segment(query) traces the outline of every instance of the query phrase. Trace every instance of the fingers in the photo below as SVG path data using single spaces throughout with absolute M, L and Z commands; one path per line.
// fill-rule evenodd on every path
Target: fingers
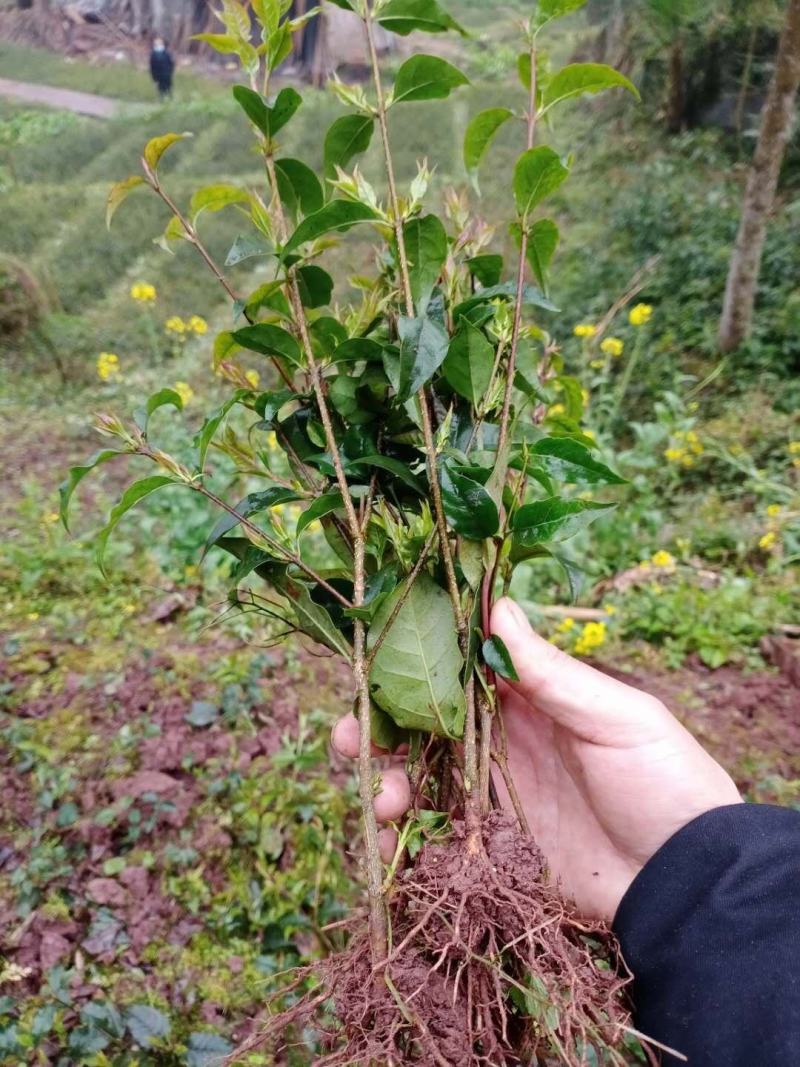
M 534 632 L 524 613 L 512 600 L 503 597 L 494 607 L 491 620 L 492 633 L 500 637 L 507 647 L 520 680 L 509 684 L 540 711 L 584 740 L 624 747 L 637 744 L 678 724 L 657 699 L 606 675 L 564 653 Z
M 392 767 L 382 771 L 380 779 L 380 788 L 374 799 L 374 809 L 376 817 L 380 822 L 389 822 L 399 820 L 411 806 L 410 782 L 402 767 Z M 343 756 L 355 759 L 359 753 L 359 723 L 351 712 L 337 721 L 332 730 L 332 745 Z M 386 852 L 390 861 L 394 853 L 397 839 L 396 832 L 389 827 L 380 832 L 380 842 L 382 853 Z M 386 755 L 383 751 L 373 746 L 373 755 Z

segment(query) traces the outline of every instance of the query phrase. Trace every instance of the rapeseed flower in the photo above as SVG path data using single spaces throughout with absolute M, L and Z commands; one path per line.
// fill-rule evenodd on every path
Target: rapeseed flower
M 185 334 L 187 330 L 187 324 L 180 316 L 171 316 L 165 323 L 165 331 L 179 335 Z
M 151 303 L 155 301 L 157 297 L 157 293 L 156 289 L 152 284 L 144 282 L 137 282 L 132 287 L 130 291 L 131 298 L 137 302 L 142 303 Z
M 651 318 L 653 310 L 652 306 L 644 303 L 639 303 L 632 308 L 629 314 L 629 321 L 631 325 L 638 327 L 646 324 Z
M 205 335 L 208 331 L 208 324 L 205 319 L 197 315 L 192 315 L 186 325 L 188 329 L 198 335 Z
M 585 624 L 574 646 L 574 650 L 577 655 L 585 655 L 600 647 L 605 643 L 607 636 L 606 622 L 601 621 L 596 622 L 589 622 Z
M 573 332 L 576 337 L 583 338 L 592 338 L 596 333 L 596 326 L 592 324 L 583 323 L 575 325 Z
M 774 530 L 769 530 L 760 537 L 758 544 L 760 548 L 765 551 L 769 551 L 776 545 L 777 535 Z
M 98 357 L 96 365 L 97 373 L 102 381 L 108 381 L 119 377 L 120 373 L 119 359 L 116 354 L 102 351 Z
M 174 383 L 173 387 L 175 391 L 179 395 L 184 406 L 188 404 L 193 398 L 195 394 L 190 385 L 182 380 Z
M 650 561 L 656 568 L 669 569 L 674 568 L 675 564 L 675 560 L 671 553 L 662 549 L 653 554 Z
M 260 382 L 260 375 L 256 370 L 250 369 L 245 372 L 245 378 L 253 389 L 257 389 Z
M 612 357 L 617 357 L 621 356 L 624 350 L 624 343 L 621 339 L 614 337 L 607 337 L 600 343 L 600 348 L 603 353 Z

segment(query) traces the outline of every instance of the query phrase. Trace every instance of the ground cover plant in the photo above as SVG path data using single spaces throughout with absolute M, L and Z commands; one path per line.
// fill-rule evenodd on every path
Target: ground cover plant
M 277 638 L 299 630 L 351 664 L 361 741 L 358 769 L 369 927 L 319 968 L 321 986 L 272 1020 L 265 1041 L 273 1041 L 333 996 L 336 1019 L 323 1043 L 325 1062 L 445 1062 L 533 1056 L 566 1063 L 625 1062 L 623 1048 L 631 1033 L 622 996 L 624 982 L 606 962 L 601 930 L 594 938 L 551 888 L 518 802 L 513 815 L 498 812 L 491 767 L 500 770 L 512 799 L 517 795 L 507 771 L 496 677 L 516 677 L 506 648 L 488 631 L 491 606 L 521 560 L 556 558 L 572 580 L 576 569 L 557 546 L 614 505 L 568 488 L 616 486 L 624 481 L 593 454 L 594 443 L 581 427 L 583 397 L 544 325 L 557 309 L 547 297 L 549 268 L 560 233 L 539 207 L 569 176 L 571 159 L 536 141 L 537 127 L 574 97 L 617 87 L 637 94 L 629 80 L 603 64 L 572 64 L 550 72 L 540 53 L 540 36 L 552 21 L 581 5 L 550 0 L 525 24 L 518 61 L 521 107 L 480 111 L 468 124 L 463 155 L 473 182 L 500 126 L 519 125 L 521 144 L 508 194 L 516 262 L 509 269 L 492 249 L 492 229 L 474 218 L 463 195 L 449 194 L 443 218 L 425 210 L 430 168 L 422 161 L 406 192 L 397 181 L 387 118 L 390 109 L 448 97 L 468 79 L 439 55 L 415 54 L 400 65 L 390 92 L 384 87 L 374 44 L 375 25 L 394 33 L 460 31 L 443 9 L 400 1 L 355 8 L 363 24 L 373 73 L 372 93 L 337 82 L 336 93 L 349 108 L 326 132 L 324 182 L 303 161 L 282 156 L 278 135 L 303 102 L 296 90 L 285 87 L 271 98 L 271 79 L 302 20 L 283 20 L 285 3 L 253 4 L 262 44 L 252 46 L 250 16 L 235 0 L 226 0 L 220 18 L 227 32 L 204 39 L 239 56 L 250 82 L 233 93 L 255 132 L 267 175 L 267 193 L 220 183 L 194 191 L 188 210 L 180 208 L 158 166 L 186 135 L 169 133 L 147 143 L 142 172 L 117 183 L 108 200 L 109 221 L 130 193 L 148 185 L 173 212 L 163 239 L 191 244 L 232 299 L 238 327 L 217 337 L 214 363 L 235 390 L 197 433 L 192 468 L 151 441 L 149 420 L 161 407 L 183 408 L 181 393 L 167 387 L 150 396 L 132 425 L 105 413 L 97 423 L 112 445 L 72 472 L 62 490 L 62 514 L 86 473 L 120 456 L 139 455 L 161 468 L 127 487 L 95 543 L 101 567 L 110 535 L 127 512 L 150 494 L 172 487 L 196 491 L 224 512 L 206 542 L 235 556 L 233 603 L 277 622 Z M 416 792 L 414 817 L 403 829 L 387 875 L 381 862 L 374 802 L 373 742 L 392 750 L 405 743 Z M 231 207 L 249 217 L 254 232 L 237 237 L 226 263 L 264 256 L 274 265 L 273 278 L 241 300 L 200 236 L 199 216 Z M 360 295 L 343 310 L 332 304 L 333 279 L 319 263 L 337 235 L 358 225 L 371 227 L 381 241 L 376 273 L 359 278 Z M 232 504 L 209 486 L 206 458 L 216 438 L 241 470 L 261 477 L 266 488 Z M 375 134 L 381 141 L 387 192 L 386 202 L 353 163 Z M 260 393 L 240 365 L 242 351 L 268 357 L 281 387 Z M 303 533 L 319 522 L 329 554 L 322 563 L 304 550 Z M 237 405 L 258 417 L 241 436 L 223 423 Z M 293 531 L 277 510 L 292 502 L 301 505 Z M 282 473 L 268 451 L 270 437 L 283 453 Z

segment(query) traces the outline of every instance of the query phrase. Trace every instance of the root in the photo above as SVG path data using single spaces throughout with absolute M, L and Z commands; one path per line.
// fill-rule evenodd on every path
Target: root
M 623 1037 L 631 1031 L 624 991 L 628 979 L 618 976 L 610 959 L 612 946 L 606 930 L 591 930 L 571 915 L 555 888 L 547 884 L 544 858 L 531 839 L 521 834 L 513 818 L 496 811 L 482 821 L 483 848 L 470 856 L 466 828 L 459 823 L 447 843 L 426 846 L 413 867 L 397 878 L 388 907 L 395 949 L 379 967 L 373 967 L 367 934 L 355 935 L 347 951 L 323 961 L 314 972 L 320 982 L 312 993 L 268 1021 L 266 1028 L 230 1060 L 233 1064 L 254 1047 L 285 1047 L 302 1028 L 312 1028 L 321 1051 L 312 1062 L 329 1067 L 416 1064 L 425 1067 L 507 1067 L 531 1063 L 585 1067 L 591 1064 L 624 1065 L 629 1061 L 621 1051 Z

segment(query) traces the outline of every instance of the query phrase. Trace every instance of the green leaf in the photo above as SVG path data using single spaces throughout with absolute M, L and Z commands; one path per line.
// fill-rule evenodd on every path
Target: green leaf
M 235 515 L 225 512 L 214 526 L 206 541 L 203 551 L 203 555 L 223 537 L 238 525 L 242 519 L 246 519 L 257 513 L 265 511 L 277 505 L 298 500 L 302 498 L 293 490 L 278 486 L 274 486 L 265 490 L 249 494 L 234 507 Z
M 400 339 L 399 376 L 397 391 L 398 399 L 402 402 L 410 398 L 431 379 L 447 355 L 449 340 L 446 330 L 439 322 L 429 318 L 414 318 L 400 317 L 398 327 Z
M 443 225 L 436 215 L 428 215 L 410 220 L 404 225 L 404 241 L 409 263 L 409 274 L 414 303 L 418 315 L 423 315 L 428 305 L 432 293 L 448 255 L 448 239 Z
M 200 33 L 193 35 L 192 40 L 199 41 L 209 45 L 212 49 L 222 54 L 238 54 L 241 44 L 238 38 L 230 34 L 210 33 Z
M 86 475 L 99 466 L 112 459 L 125 453 L 116 450 L 102 449 L 95 453 L 85 464 L 73 466 L 69 471 L 67 477 L 59 487 L 60 509 L 60 518 L 65 529 L 69 532 L 68 519 L 68 512 L 71 499 L 77 487 Z
M 324 144 L 324 175 L 330 179 L 336 176 L 336 168 L 346 169 L 351 160 L 368 149 L 373 134 L 374 118 L 368 115 L 353 114 L 343 116 L 334 121 L 327 132 Z
M 468 125 L 464 139 L 463 154 L 465 166 L 473 186 L 478 190 L 477 174 L 480 163 L 489 146 L 499 130 L 508 120 L 514 117 L 514 113 L 509 108 L 498 107 L 482 111 L 475 115 Z
M 577 11 L 585 5 L 586 0 L 540 0 L 537 8 L 536 17 L 536 23 L 540 28 L 548 22 L 554 19 L 562 17 Z
M 377 214 L 373 209 L 362 203 L 339 199 L 330 202 L 318 211 L 307 216 L 298 226 L 288 240 L 283 250 L 284 256 L 306 242 L 311 241 L 331 231 L 346 231 L 357 223 L 377 219 Z
M 601 503 L 579 500 L 568 500 L 558 497 L 552 497 L 522 506 L 515 514 L 512 525 L 513 531 L 513 542 L 516 547 L 528 547 L 553 540 L 562 541 L 572 536 L 599 517 L 602 511 L 616 507 L 614 503 Z
M 244 390 L 237 390 L 235 394 L 226 400 L 213 414 L 206 418 L 200 430 L 193 439 L 193 444 L 198 454 L 198 470 L 202 473 L 204 469 L 207 453 L 213 438 L 228 412 L 249 393 Z
M 315 499 L 311 504 L 299 517 L 296 528 L 297 538 L 314 521 L 343 508 L 343 498 L 341 492 L 337 490 L 333 490 L 322 495 Z
M 189 132 L 179 134 L 170 133 L 151 139 L 145 147 L 143 157 L 145 162 L 150 170 L 155 172 L 162 157 L 167 150 L 174 144 L 182 140 L 194 136 Z
M 470 83 L 465 75 L 449 62 L 439 57 L 425 54 L 415 54 L 403 63 L 397 73 L 393 90 L 392 103 L 411 102 L 447 98 L 454 88 Z
M 379 608 L 368 634 L 368 651 L 373 648 L 396 603 L 408 594 L 374 659 L 369 680 L 373 699 L 400 727 L 425 730 L 439 736 L 458 737 L 462 736 L 465 714 L 465 700 L 460 677 L 463 659 L 459 650 L 449 595 L 423 571 L 408 590 L 408 579 L 400 584 Z
M 498 254 L 485 253 L 471 258 L 467 260 L 467 265 L 474 278 L 484 287 L 490 287 L 499 284 L 503 268 L 503 257 Z
M 584 580 L 585 574 L 582 568 L 574 561 L 559 553 L 551 552 L 552 557 L 561 567 L 567 580 L 570 598 L 570 602 L 575 603 L 580 593 Z
M 559 242 L 559 230 L 555 222 L 547 218 L 538 220 L 528 229 L 527 259 L 536 278 L 545 293 L 548 289 L 548 273 L 550 264 Z
M 284 569 L 275 568 L 272 584 L 285 596 L 290 603 L 299 629 L 314 640 L 349 660 L 352 655 L 352 649 L 344 636 L 333 621 L 327 609 L 313 600 L 306 586 L 288 576 Z
M 298 268 L 296 275 L 302 303 L 304 307 L 313 309 L 326 306 L 330 303 L 334 285 L 333 280 L 327 272 L 315 264 L 311 264 Z
M 538 146 L 523 153 L 519 158 L 515 167 L 513 185 L 518 214 L 525 219 L 542 200 L 556 190 L 569 175 L 569 170 L 562 162 L 557 153 L 547 146 Z
M 363 360 L 369 362 L 376 362 L 382 360 L 383 346 L 377 341 L 367 338 L 357 338 L 348 339 L 336 347 L 331 358 L 333 363 L 354 362 Z
M 397 725 L 390 716 L 373 702 L 371 702 L 370 711 L 370 734 L 372 743 L 379 748 L 389 752 L 394 752 L 402 744 L 408 740 L 408 734 Z
M 295 398 L 297 395 L 294 391 L 287 389 L 275 391 L 269 391 L 259 394 L 255 401 L 254 408 L 264 421 L 268 422 L 272 422 L 282 407 L 289 401 Z
M 626 480 L 615 473 L 604 464 L 594 459 L 588 448 L 574 440 L 563 437 L 545 437 L 529 448 L 529 454 L 552 477 L 570 484 L 590 485 L 595 484 L 626 484 Z
M 359 457 L 346 466 L 347 470 L 364 466 L 381 469 L 393 474 L 402 482 L 422 495 L 426 492 L 425 486 L 409 469 L 408 465 L 390 457 L 379 455 L 368 455 Z
M 586 93 L 594 94 L 609 88 L 623 88 L 632 93 L 638 101 L 640 96 L 638 91 L 628 78 L 613 68 L 604 64 L 590 63 L 579 63 L 566 66 L 551 78 L 545 86 L 542 96 L 540 115 L 543 115 L 553 107 L 564 100 Z
M 171 1028 L 168 1018 L 161 1012 L 147 1004 L 136 1004 L 127 1009 L 125 1016 L 127 1027 L 135 1043 L 143 1048 L 150 1048 L 154 1040 L 165 1038 L 169 1036 Z
M 449 524 L 457 533 L 471 540 L 483 540 L 494 535 L 499 528 L 499 515 L 497 505 L 483 485 L 462 473 L 449 463 L 442 463 L 440 470 L 440 478 L 443 508 Z
M 482 304 L 486 304 L 497 298 L 515 300 L 517 287 L 515 282 L 507 282 L 478 290 L 472 297 L 463 301 L 453 309 L 453 316 L 455 320 L 462 316 L 466 315 L 473 309 Z M 550 300 L 545 297 L 539 289 L 531 285 L 526 285 L 523 290 L 522 297 L 523 306 L 531 306 L 538 307 L 551 311 L 559 310 Z
M 245 348 L 269 356 L 280 356 L 299 366 L 303 365 L 302 352 L 298 343 L 294 337 L 282 328 L 266 323 L 259 323 L 233 332 L 232 336 L 235 342 Z
M 251 121 L 267 139 L 271 139 L 291 119 L 302 103 L 302 97 L 293 87 L 285 87 L 280 90 L 273 105 L 269 106 L 260 94 L 243 85 L 236 85 L 233 90 L 233 95 Z
M 250 203 L 250 197 L 247 192 L 231 185 L 225 184 L 214 184 L 202 188 L 193 194 L 190 204 L 190 214 L 193 221 L 202 211 L 218 212 L 235 203 Z
M 124 515 L 140 501 L 147 496 L 167 485 L 184 485 L 185 483 L 177 481 L 171 476 L 155 475 L 138 480 L 127 488 L 118 502 L 111 510 L 107 523 L 99 533 L 95 542 L 95 558 L 101 572 L 105 577 L 104 558 L 108 541 L 115 528 Z
M 377 20 L 385 29 L 402 36 L 406 36 L 415 30 L 430 33 L 438 33 L 454 30 L 466 37 L 466 32 L 439 4 L 436 0 L 390 0 L 380 8 Z
M 220 710 L 218 705 L 205 701 L 197 700 L 192 702 L 190 710 L 184 717 L 185 721 L 198 728 L 203 728 L 211 725 L 218 720 L 220 714 Z
M 150 418 L 155 411 L 164 406 L 172 406 L 179 411 L 183 410 L 184 404 L 180 394 L 170 388 L 164 388 L 149 397 L 144 408 L 134 411 L 134 420 L 144 436 L 146 436 Z
M 217 1034 L 202 1032 L 194 1032 L 189 1035 L 186 1059 L 186 1067 L 223 1067 L 224 1061 L 233 1051 L 233 1046 L 228 1040 Z
M 442 368 L 445 379 L 455 391 L 476 406 L 483 400 L 490 383 L 495 356 L 494 349 L 482 331 L 478 329 L 462 317 L 459 330 L 450 343 Z
M 250 258 L 261 256 L 274 255 L 275 251 L 272 245 L 256 234 L 238 235 L 225 260 L 225 266 L 234 266 Z
M 505 644 L 499 636 L 493 635 L 484 641 L 482 648 L 483 659 L 487 666 L 500 676 L 511 681 L 519 681 L 519 677 L 507 648 Z
M 313 170 L 300 160 L 289 158 L 275 160 L 275 165 L 279 195 L 283 203 L 294 215 L 299 211 L 304 215 L 309 215 L 319 210 L 324 205 L 324 193 L 321 185 Z
M 106 226 L 110 228 L 112 220 L 117 210 L 134 189 L 146 183 L 144 178 L 138 175 L 134 175 L 115 184 L 111 189 L 108 195 L 106 206 Z

